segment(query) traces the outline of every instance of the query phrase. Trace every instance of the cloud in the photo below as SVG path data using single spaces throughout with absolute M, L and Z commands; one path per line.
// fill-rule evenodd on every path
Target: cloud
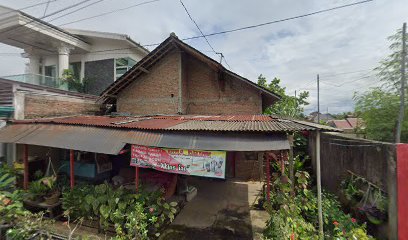
M 322 109 L 329 107 L 329 111 L 333 113 L 352 110 L 354 104 L 352 98 L 354 91 L 363 91 L 372 86 L 373 78 L 354 81 L 374 68 L 380 59 L 388 54 L 388 44 L 386 37 L 394 33 L 407 19 L 406 11 L 407 5 L 406 0 L 377 0 L 373 2 L 308 17 L 243 31 L 209 37 L 210 42 L 216 51 L 223 52 L 232 70 L 254 81 L 260 73 L 270 79 L 276 76 L 282 79 L 282 83 L 287 89 L 287 94 L 294 94 L 294 90 L 310 89 L 310 110 L 316 109 L 316 98 L 315 83 L 316 75 L 320 73 L 322 81 L 328 81 L 326 87 L 322 82 L 321 103 Z M 221 0 L 205 1 L 183 0 L 185 5 L 204 33 L 208 33 L 241 27 L 298 15 L 355 2 L 350 0 L 335 0 L 281 1 Z M 190 20 L 178 0 L 162 0 L 158 2 L 133 8 L 103 17 L 68 25 L 67 27 L 100 31 L 125 33 L 131 36 L 134 40 L 143 44 L 159 43 L 167 37 L 170 32 L 176 32 L 180 38 L 200 35 L 198 31 Z M 53 22 L 56 25 L 138 3 L 123 0 L 106 1 Z M 24 60 L 18 57 L 0 56 L 0 75 L 16 74 L 24 71 Z M 209 47 L 203 39 L 185 41 L 218 61 L 219 56 L 211 52 Z M 77 1 L 58 1 L 51 4 L 48 12 L 52 12 Z M 6 4 L 10 7 L 17 8 L 33 4 L 34 0 L 18 0 Z M 43 15 L 44 6 L 28 10 L 28 13 L 38 17 Z M 0 44 L 0 52 L 19 52 L 15 49 Z M 365 69 L 365 72 L 325 77 L 344 72 L 351 72 Z M 351 82 L 338 87 L 329 84 L 339 85 L 346 82 Z

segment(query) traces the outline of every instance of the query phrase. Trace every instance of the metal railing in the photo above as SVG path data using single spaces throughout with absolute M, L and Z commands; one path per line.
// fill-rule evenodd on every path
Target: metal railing
M 18 75 L 13 75 L 0 77 L 0 78 L 31 84 L 50 87 L 64 90 L 68 90 L 65 84 L 62 84 L 61 80 L 57 78 L 43 75 L 35 74 L 20 74 Z

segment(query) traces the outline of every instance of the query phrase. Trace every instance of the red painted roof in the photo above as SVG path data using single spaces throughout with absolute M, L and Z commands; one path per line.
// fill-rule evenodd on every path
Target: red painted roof
M 155 130 L 192 131 L 251 131 L 274 132 L 297 131 L 321 129 L 331 131 L 336 130 L 329 127 L 296 120 L 290 120 L 268 115 L 220 115 L 214 116 L 192 115 L 167 115 L 165 116 L 146 116 L 124 117 L 98 116 L 81 116 L 39 119 L 23 120 L 13 121 L 17 124 L 39 123 L 88 126 L 97 127 L 106 127 L 128 129 Z
M 353 125 L 352 127 L 349 122 L 346 120 L 332 120 L 334 127 L 342 129 L 353 129 Z

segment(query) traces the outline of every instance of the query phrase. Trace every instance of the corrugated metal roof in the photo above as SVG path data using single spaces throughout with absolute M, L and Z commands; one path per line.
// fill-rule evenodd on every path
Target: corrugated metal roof
M 173 116 L 147 116 L 125 117 L 95 116 L 82 116 L 61 118 L 41 119 L 26 120 L 20 121 L 15 121 L 15 123 L 39 123 L 58 124 L 75 125 L 99 127 L 119 128 L 126 129 L 151 130 L 191 131 L 225 131 L 248 132 L 275 132 L 308 131 L 318 130 L 329 131 L 338 131 L 340 130 L 327 126 L 298 120 L 279 118 L 275 116 L 263 115 L 221 115 L 217 116 L 187 115 L 175 115 Z
M 0 142 L 36 145 L 59 148 L 110 154 L 118 154 L 121 149 L 127 144 L 123 142 L 114 140 L 117 139 L 121 139 L 122 131 L 113 129 L 109 129 L 86 127 L 81 127 L 61 125 L 35 124 L 18 124 L 16 125 L 10 125 L 0 130 Z
M 190 149 L 209 150 L 242 151 L 257 151 L 289 149 L 289 144 L 285 134 L 251 133 L 212 133 L 208 132 L 199 134 L 191 132 L 145 131 L 138 131 L 126 129 L 115 129 L 95 127 L 41 124 L 17 124 L 15 125 L 10 125 L 0 130 L 0 142 L 15 143 L 35 145 L 92 152 L 110 154 L 118 154 L 123 147 L 127 144 L 135 144 L 147 146 Z

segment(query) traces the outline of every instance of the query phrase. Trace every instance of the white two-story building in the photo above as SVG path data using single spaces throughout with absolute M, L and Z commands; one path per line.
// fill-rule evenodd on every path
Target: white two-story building
M 62 84 L 60 80 L 65 69 L 70 69 L 73 71 L 75 78 L 81 80 L 86 79 L 90 85 L 88 93 L 97 95 L 146 55 L 148 54 L 148 50 L 132 40 L 129 36 L 122 34 L 111 33 L 71 29 L 63 29 L 22 12 L 2 6 L 0 6 L 0 42 L 9 45 L 19 48 L 23 50 L 22 56 L 29 59 L 26 69 L 22 69 L 22 73 L 18 75 L 8 76 L 2 76 L 0 67 L 0 76 L 6 79 L 68 90 L 66 84 Z

